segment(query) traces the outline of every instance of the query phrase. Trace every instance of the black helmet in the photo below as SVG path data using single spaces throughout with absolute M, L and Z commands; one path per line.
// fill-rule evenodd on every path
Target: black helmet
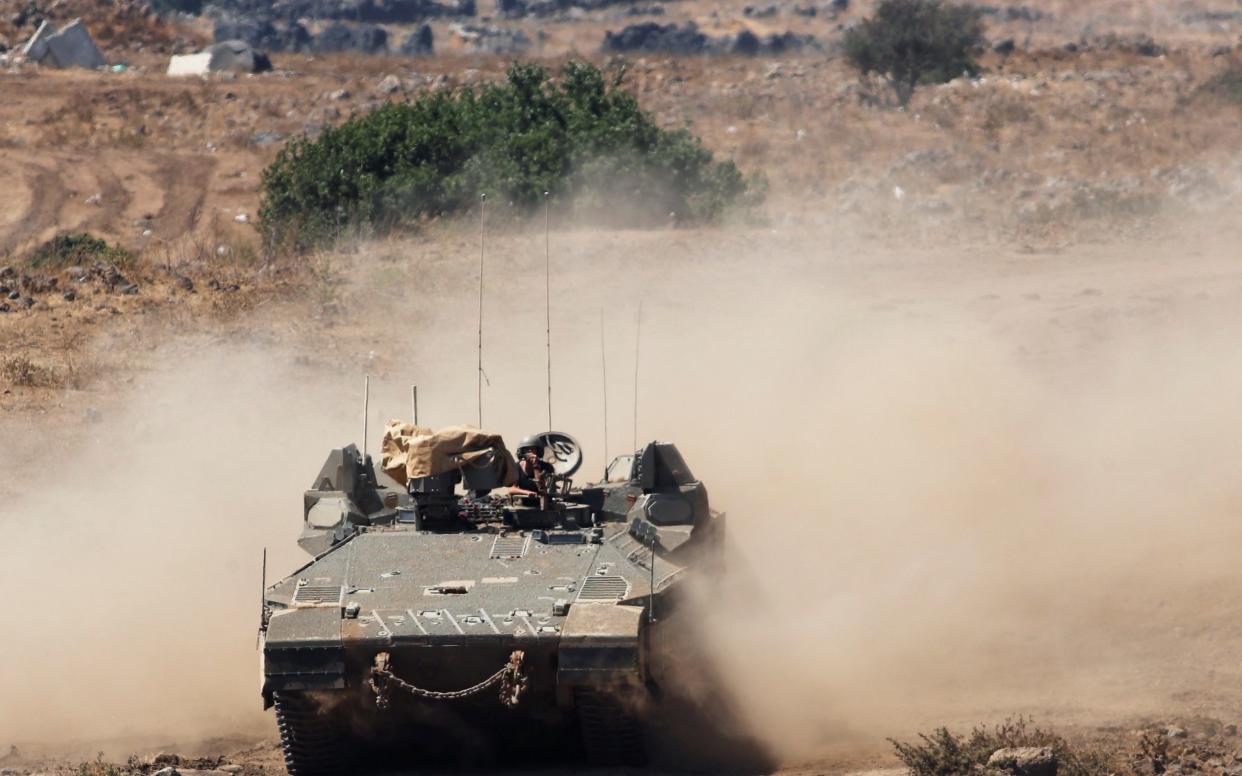
M 543 439 L 539 436 L 529 436 L 521 440 L 516 451 L 519 458 L 528 450 L 534 451 L 538 457 L 542 458 L 544 453 L 545 445 Z

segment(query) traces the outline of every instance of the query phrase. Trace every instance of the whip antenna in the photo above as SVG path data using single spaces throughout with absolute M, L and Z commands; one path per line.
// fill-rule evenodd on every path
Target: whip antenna
M 600 311 L 601 359 L 603 405 L 603 447 L 605 470 L 604 482 L 607 480 L 609 460 L 608 455 L 608 415 L 607 392 L 606 352 L 605 339 L 604 313 L 602 307 Z
M 633 423 L 633 448 L 637 453 L 638 423 L 639 385 L 639 365 L 642 315 L 642 301 L 639 302 L 636 320 L 636 327 L 634 373 L 634 400 Z
M 550 339 L 550 223 L 549 192 L 544 191 L 545 211 L 545 291 L 546 325 L 547 383 L 548 431 L 553 430 L 552 418 L 551 352 Z
M 483 304 L 484 282 L 485 230 L 485 215 L 486 193 L 480 196 L 480 217 L 479 222 L 480 238 L 478 320 L 477 375 L 478 426 L 481 430 L 483 424 L 482 415 L 482 390 L 485 377 L 483 369 Z
M 412 408 L 413 422 L 415 426 L 418 426 L 418 389 L 417 385 L 411 385 L 412 399 Z
M 364 376 L 364 397 L 363 420 L 362 446 L 363 460 L 364 466 L 367 458 L 368 414 L 369 416 L 369 375 Z

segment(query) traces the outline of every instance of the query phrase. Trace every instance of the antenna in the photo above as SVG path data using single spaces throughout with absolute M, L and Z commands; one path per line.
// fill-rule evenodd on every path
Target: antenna
M 364 377 L 364 397 L 363 420 L 362 447 L 364 466 L 367 458 L 368 414 L 369 416 L 369 374 Z
M 477 373 L 478 423 L 478 427 L 482 429 L 482 390 L 484 379 L 482 356 L 483 352 L 483 303 L 484 281 L 485 229 L 485 215 L 486 193 L 480 196 L 480 217 L 479 221 L 480 235 L 479 284 L 478 325 L 478 345 L 477 352 L 478 356 Z
M 418 427 L 418 389 L 417 385 L 412 385 L 411 388 L 413 424 Z
M 605 339 L 604 312 L 602 307 L 600 313 L 601 359 L 603 405 L 603 447 L 605 468 L 604 473 L 604 481 L 607 481 L 607 468 L 609 464 L 608 449 L 608 415 L 607 392 L 606 352 Z
M 266 630 L 268 621 L 268 609 L 266 601 L 266 562 L 267 550 L 265 546 L 262 553 L 261 576 L 261 605 L 260 612 L 261 616 L 259 629 L 256 635 L 256 650 L 260 646 L 262 635 Z
M 655 573 L 657 533 L 653 525 L 648 535 L 650 535 L 650 599 L 648 611 L 649 622 L 654 623 L 656 619 L 655 611 L 656 593 Z
M 549 192 L 544 191 L 545 211 L 545 292 L 546 326 L 547 378 L 548 414 L 548 431 L 553 430 L 552 418 L 551 356 L 550 335 L 550 221 Z
M 634 365 L 634 400 L 633 423 L 633 448 L 637 453 L 639 386 L 639 365 L 642 315 L 642 301 L 640 298 L 636 320 L 635 358 Z

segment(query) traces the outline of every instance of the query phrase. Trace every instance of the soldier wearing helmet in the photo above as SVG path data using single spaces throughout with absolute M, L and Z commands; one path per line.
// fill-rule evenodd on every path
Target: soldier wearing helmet
M 543 440 L 535 435 L 522 440 L 517 448 L 518 480 L 516 487 L 511 488 L 510 492 L 518 495 L 544 498 L 548 494 L 545 482 L 546 475 L 554 473 L 554 467 L 543 458 L 545 449 Z

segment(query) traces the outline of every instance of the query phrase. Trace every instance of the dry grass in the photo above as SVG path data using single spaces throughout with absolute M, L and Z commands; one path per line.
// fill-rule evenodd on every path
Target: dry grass
M 15 387 L 38 388 L 48 388 L 61 387 L 63 383 L 61 377 L 55 369 L 32 360 L 24 354 L 17 354 L 3 357 L 0 361 L 0 376 L 10 385 Z

